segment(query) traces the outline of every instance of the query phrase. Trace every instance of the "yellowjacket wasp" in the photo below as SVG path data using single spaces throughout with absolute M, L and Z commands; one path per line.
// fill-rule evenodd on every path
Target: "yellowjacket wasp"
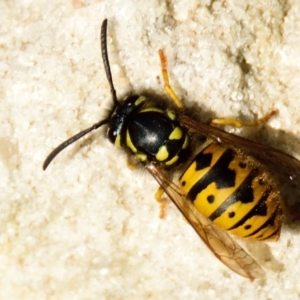
M 226 132 L 214 126 L 205 124 L 192 117 L 169 83 L 165 54 L 161 49 L 159 52 L 165 89 L 170 99 L 168 101 L 142 95 L 131 95 L 120 101 L 118 101 L 112 78 L 107 51 L 107 20 L 103 20 L 101 31 L 101 43 L 102 57 L 113 100 L 113 106 L 107 117 L 75 135 L 61 144 L 50 153 L 43 165 L 44 170 L 48 167 L 49 163 L 65 148 L 88 133 L 104 125 L 107 125 L 107 138 L 116 146 L 125 150 L 133 164 L 144 167 L 157 181 L 160 186 L 158 197 L 166 193 L 217 258 L 235 272 L 252 280 L 262 276 L 264 272 L 255 260 L 241 248 L 231 235 L 256 240 L 275 240 L 279 238 L 282 220 L 282 198 L 279 191 L 277 178 L 272 175 L 280 170 L 279 179 L 295 185 L 299 183 L 300 173 L 300 162 L 291 156 L 269 147 Z M 264 122 L 275 113 L 271 112 L 268 116 L 254 122 L 246 123 L 224 119 L 213 120 L 213 124 L 227 124 L 235 126 L 254 125 Z M 185 168 L 177 185 L 170 177 L 176 171 Z M 198 144 L 202 143 L 203 136 L 211 143 L 197 153 Z

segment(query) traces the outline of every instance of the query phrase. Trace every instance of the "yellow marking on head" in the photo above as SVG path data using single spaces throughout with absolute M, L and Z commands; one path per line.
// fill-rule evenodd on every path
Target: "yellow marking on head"
M 183 134 L 181 128 L 177 127 L 176 127 L 169 136 L 169 139 L 172 140 L 179 140 L 181 139 Z
M 121 138 L 119 134 L 116 136 L 116 138 L 114 144 L 116 147 L 121 147 Z
M 137 150 L 133 144 L 131 140 L 130 134 L 129 133 L 127 129 L 126 134 L 126 144 L 132 151 L 132 152 L 136 153 L 137 151 Z
M 134 105 L 137 106 L 141 103 L 145 101 L 146 101 L 146 97 L 144 96 L 139 96 L 139 98 L 135 101 Z
M 167 159 L 169 155 L 168 151 L 166 146 L 161 146 L 157 154 L 156 155 L 156 159 L 159 161 L 163 161 Z

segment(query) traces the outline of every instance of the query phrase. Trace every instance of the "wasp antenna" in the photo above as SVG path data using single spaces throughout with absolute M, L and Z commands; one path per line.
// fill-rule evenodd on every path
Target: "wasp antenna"
M 53 150 L 48 156 L 44 162 L 43 166 L 43 170 L 47 170 L 46 169 L 53 159 L 64 149 L 68 146 L 76 141 L 81 138 L 88 133 L 96 129 L 97 129 L 103 125 L 108 123 L 109 120 L 105 119 L 106 120 L 102 120 L 97 123 L 94 124 L 90 127 L 78 133 L 62 143 Z
M 101 33 L 100 37 L 101 43 L 101 48 L 102 58 L 106 74 L 106 76 L 110 86 L 111 96 L 112 94 L 112 99 L 115 104 L 118 103 L 116 94 L 116 90 L 115 90 L 112 78 L 110 66 L 108 57 L 107 44 L 107 19 L 105 19 L 102 24 L 101 29 Z

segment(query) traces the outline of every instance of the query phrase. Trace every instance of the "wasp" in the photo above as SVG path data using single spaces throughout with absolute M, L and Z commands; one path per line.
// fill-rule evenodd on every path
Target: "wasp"
M 300 176 L 300 162 L 294 157 L 264 145 L 226 132 L 218 128 L 217 124 L 228 124 L 233 126 L 254 125 L 267 121 L 274 113 L 254 122 L 244 123 L 227 119 L 217 119 L 208 124 L 201 122 L 189 112 L 170 85 L 165 52 L 159 51 L 164 87 L 169 99 L 140 95 L 130 95 L 121 100 L 117 100 L 117 94 L 114 86 L 108 57 L 107 42 L 107 19 L 101 25 L 101 51 L 107 79 L 109 84 L 113 105 L 107 117 L 63 142 L 49 154 L 43 165 L 44 171 L 57 155 L 68 146 L 92 131 L 106 125 L 106 135 L 109 141 L 127 153 L 133 165 L 145 168 L 159 184 L 158 199 L 165 193 L 173 202 L 214 255 L 229 268 L 238 274 L 252 280 L 263 276 L 264 272 L 258 263 L 237 243 L 232 235 L 248 239 L 269 241 L 279 239 L 283 216 L 282 197 L 279 191 L 279 181 L 274 174 L 279 174 L 280 181 L 298 185 Z M 178 182 L 172 180 L 174 172 L 182 170 Z M 200 149 L 203 139 L 207 139 L 206 145 Z

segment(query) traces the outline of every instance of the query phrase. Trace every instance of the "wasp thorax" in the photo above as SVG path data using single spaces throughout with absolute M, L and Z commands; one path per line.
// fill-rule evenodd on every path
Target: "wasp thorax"
M 176 112 L 166 109 L 159 104 L 148 104 L 153 102 L 143 96 L 131 96 L 115 108 L 112 114 L 109 122 L 107 135 L 109 140 L 117 146 L 129 149 L 136 157 L 139 161 L 146 162 L 154 161 L 166 166 L 170 166 L 182 160 L 186 155 L 189 149 L 187 130 L 181 127 L 177 119 Z

